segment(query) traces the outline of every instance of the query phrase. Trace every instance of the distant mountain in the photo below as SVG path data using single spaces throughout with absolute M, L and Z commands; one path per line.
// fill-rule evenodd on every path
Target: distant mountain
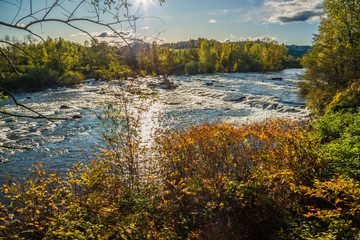
M 304 55 L 309 51 L 310 51 L 312 47 L 311 46 L 303 45 L 305 46 L 293 45 L 286 45 L 286 46 L 288 49 L 288 54 L 294 56 L 296 58 L 300 57 L 300 58 Z

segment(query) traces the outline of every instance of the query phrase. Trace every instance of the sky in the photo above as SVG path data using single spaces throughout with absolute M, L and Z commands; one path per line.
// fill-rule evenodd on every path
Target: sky
M 232 41 L 253 40 L 265 38 L 270 38 L 280 43 L 302 45 L 311 45 L 313 36 L 318 30 L 323 0 L 167 0 L 161 5 L 155 0 L 133 0 L 134 9 L 141 8 L 139 12 L 142 16 L 136 23 L 136 36 L 134 30 L 124 25 L 116 29 L 126 35 L 137 38 L 154 39 L 155 36 L 165 42 L 175 42 L 201 38 L 212 39 L 220 41 Z M 30 29 L 42 36 L 61 37 L 67 40 L 81 42 L 90 38 L 78 30 L 59 23 L 48 23 L 34 26 Z M 0 22 L 10 23 L 16 14 L 17 7 L 15 6 L 21 0 L 0 0 Z M 84 28 L 93 36 L 101 40 L 113 40 L 117 37 L 108 29 L 83 23 L 77 26 Z M 63 5 L 53 10 L 52 17 L 61 17 L 68 11 L 74 7 L 69 0 L 63 0 Z M 0 39 L 6 35 L 22 37 L 24 32 L 1 26 L 0 31 Z M 21 16 L 26 16 L 29 11 L 28 0 L 24 0 L 17 18 Z M 42 8 L 45 2 L 51 3 L 51 0 L 33 0 L 33 11 Z M 86 16 L 88 9 L 83 8 L 78 14 Z M 23 20 L 19 25 L 28 23 Z

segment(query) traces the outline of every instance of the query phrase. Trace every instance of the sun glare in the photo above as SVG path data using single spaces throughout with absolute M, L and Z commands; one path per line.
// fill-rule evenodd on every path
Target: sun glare
M 149 6 L 153 4 L 155 2 L 151 0 L 135 0 L 135 1 L 137 5 L 137 6 L 141 7 L 144 11 L 148 10 Z

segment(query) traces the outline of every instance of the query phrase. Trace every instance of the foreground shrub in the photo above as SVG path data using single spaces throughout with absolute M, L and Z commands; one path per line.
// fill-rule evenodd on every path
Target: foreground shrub
M 169 132 L 157 140 L 162 154 L 163 177 L 166 183 L 165 188 L 167 192 L 165 199 L 172 203 L 173 218 L 182 223 L 178 226 L 180 231 L 186 224 L 190 232 L 191 237 L 203 239 L 268 239 L 276 235 L 281 228 L 287 226 L 287 214 L 291 211 L 295 211 L 301 198 L 297 192 L 298 186 L 311 184 L 311 176 L 319 173 L 324 166 L 323 162 L 316 152 L 318 145 L 317 139 L 312 137 L 298 123 L 279 120 L 268 121 L 248 125 L 238 128 L 228 123 L 206 123 L 201 125 Z
M 329 110 L 322 119 L 319 119 L 315 125 L 315 128 L 318 129 L 318 133 L 323 143 L 323 147 L 322 149 L 323 155 L 327 157 L 335 169 L 337 173 L 345 174 L 358 180 L 360 179 L 360 107 L 355 111 L 353 108 L 349 109 L 345 108 L 336 112 Z
M 54 173 L 47 173 L 41 164 L 35 165 L 35 170 L 32 177 L 26 180 L 21 184 L 12 182 L 5 186 L 3 190 L 10 197 L 12 202 L 8 209 L 0 214 L 0 237 L 7 239 L 145 239 L 149 238 L 156 239 L 162 239 L 164 235 L 171 235 L 169 228 L 158 219 L 157 206 L 159 205 L 155 187 L 139 186 L 136 190 L 128 187 L 126 177 L 114 174 L 116 166 L 105 160 L 103 161 L 93 161 L 88 167 L 77 163 L 64 177 Z M 14 214 L 19 215 L 14 218 Z
M 218 239 L 357 239 L 360 227 L 360 182 L 343 171 L 339 174 L 331 158 L 324 151 L 328 145 L 321 144 L 321 135 L 309 130 L 299 123 L 280 120 L 267 120 L 263 122 L 250 124 L 239 127 L 226 123 L 206 123 L 165 132 L 156 139 L 159 166 L 153 166 L 161 171 L 158 177 L 141 176 L 139 171 L 130 171 L 134 158 L 127 158 L 126 153 L 131 154 L 135 151 L 118 151 L 125 141 L 116 138 L 116 131 L 108 130 L 115 134 L 106 138 L 109 146 L 102 155 L 98 155 L 98 161 L 91 161 L 87 166 L 78 163 L 66 174 L 45 171 L 41 164 L 36 164 L 32 177 L 25 179 L 23 183 L 11 182 L 4 187 L 3 192 L 12 200 L 10 205 L 1 204 L 0 219 L 0 238 L 11 239 Z M 124 145 L 127 149 L 132 146 Z
M 312 187 L 302 187 L 301 191 L 307 196 L 309 197 L 308 205 L 305 205 L 308 211 L 304 216 L 308 219 L 305 221 L 319 226 L 321 230 L 314 228 L 309 231 L 303 232 L 303 238 L 308 239 L 358 239 L 360 231 L 359 229 L 360 223 L 360 187 L 359 182 L 344 175 L 336 175 L 327 180 L 323 180 L 315 179 Z

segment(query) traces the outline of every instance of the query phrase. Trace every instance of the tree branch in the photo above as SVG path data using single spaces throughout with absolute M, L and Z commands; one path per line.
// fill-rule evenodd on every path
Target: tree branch
M 18 76 L 20 76 L 20 73 L 18 72 L 16 68 L 12 62 L 5 53 L 2 49 L 3 48 L 0 48 L 0 52 L 6 59 L 17 75 Z M 1 91 L 1 87 L 0 89 Z
M 7 111 L 0 111 L 1 114 L 3 114 L 21 118 L 44 119 L 54 123 L 54 120 L 69 121 L 75 121 L 72 119 L 64 118 L 60 118 L 48 117 L 26 106 L 22 104 L 18 103 L 18 102 L 14 95 L 9 91 L 8 90 L 1 87 L 0 86 L 0 91 L 9 96 L 14 102 L 16 106 L 19 106 L 28 110 L 33 113 L 37 114 L 37 116 L 25 115 L 21 115 L 5 112 Z
M 26 54 L 30 57 L 35 60 L 35 58 L 29 53 L 22 48 L 17 45 L 7 41 L 1 40 L 0 41 L 1 42 L 15 47 Z

